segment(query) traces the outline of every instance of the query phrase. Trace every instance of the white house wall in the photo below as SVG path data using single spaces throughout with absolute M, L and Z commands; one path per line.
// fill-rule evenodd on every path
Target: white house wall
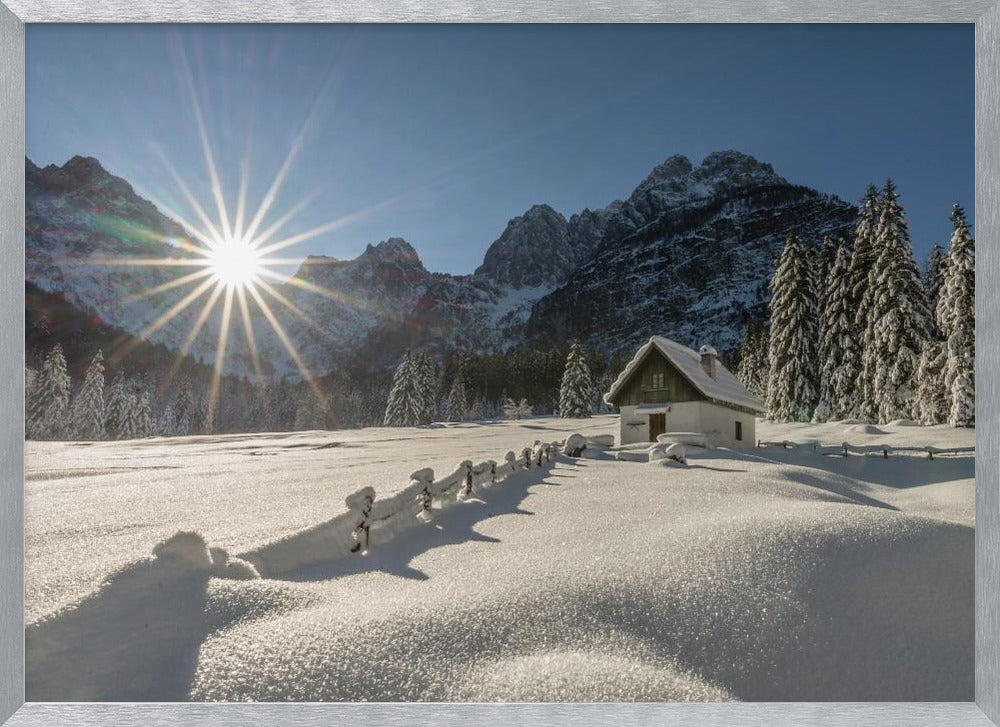
M 670 411 L 666 413 L 666 431 L 689 431 L 706 433 L 712 446 L 732 448 L 749 448 L 755 445 L 755 416 L 704 401 L 670 403 Z M 621 445 L 649 442 L 649 414 L 645 412 L 636 413 L 637 406 L 623 406 L 620 410 L 620 429 L 619 442 Z M 741 442 L 735 439 L 735 421 L 742 422 L 743 438 Z

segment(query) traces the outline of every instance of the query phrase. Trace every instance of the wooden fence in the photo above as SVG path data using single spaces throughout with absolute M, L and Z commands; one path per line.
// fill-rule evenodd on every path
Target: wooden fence
M 881 456 L 886 459 L 891 455 L 924 455 L 932 461 L 935 457 L 974 454 L 975 446 L 967 447 L 941 448 L 932 446 L 897 446 L 881 444 L 863 445 L 855 445 L 845 442 L 839 445 L 824 445 L 817 442 L 807 442 L 801 443 L 788 440 L 776 441 L 766 441 L 758 440 L 757 448 L 772 447 L 780 447 L 786 449 L 796 449 L 826 456 L 842 456 L 846 457 L 851 455 L 872 456 Z
M 411 473 L 409 485 L 387 497 L 378 498 L 373 487 L 366 486 L 345 497 L 347 511 L 325 522 L 290 535 L 238 556 L 254 565 L 263 577 L 273 576 L 364 551 L 390 541 L 402 531 L 432 520 L 435 501 L 440 509 L 475 495 L 521 472 L 550 466 L 563 446 L 563 442 L 544 443 L 537 440 L 532 446 L 523 448 L 519 453 L 507 452 L 502 463 L 490 460 L 476 464 L 469 460 L 462 461 L 454 471 L 437 480 L 429 467 Z

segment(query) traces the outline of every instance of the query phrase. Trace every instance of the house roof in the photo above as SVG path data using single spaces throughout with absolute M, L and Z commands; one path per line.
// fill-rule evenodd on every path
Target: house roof
M 720 362 L 716 360 L 716 378 L 709 376 L 701 366 L 701 357 L 699 353 L 687 347 L 661 336 L 654 336 L 640 348 L 604 396 L 605 401 L 610 404 L 652 350 L 656 350 L 666 357 L 699 392 L 711 401 L 724 405 L 742 407 L 761 412 L 765 411 L 764 404 L 750 393 L 742 383 Z

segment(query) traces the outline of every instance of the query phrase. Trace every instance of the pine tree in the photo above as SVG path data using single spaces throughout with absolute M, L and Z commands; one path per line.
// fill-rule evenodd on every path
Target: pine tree
M 560 417 L 565 418 L 588 418 L 592 415 L 590 397 L 593 386 L 591 374 L 582 345 L 578 342 L 573 342 L 568 353 L 561 383 L 559 401 Z
M 119 371 L 115 376 L 108 391 L 107 402 L 105 409 L 105 428 L 106 438 L 114 440 L 120 438 L 119 434 L 123 428 L 123 423 L 127 416 L 128 400 L 128 392 L 123 373 Z
M 738 377 L 752 395 L 766 401 L 769 364 L 768 359 L 768 332 L 761 321 L 751 320 L 747 325 L 744 336 L 744 341 L 740 356 L 740 361 L 737 371 Z
M 916 375 L 917 388 L 915 417 L 921 424 L 930 425 L 943 423 L 948 420 L 951 397 L 944 383 L 944 367 L 947 359 L 945 344 L 934 341 L 927 341 L 923 346 Z
M 414 366 L 415 386 L 414 390 L 415 400 L 414 404 L 418 424 L 429 424 L 437 418 L 438 412 L 438 377 L 436 368 L 430 356 L 425 353 L 421 353 L 414 357 Z
M 924 290 L 912 252 L 907 223 L 893 183 L 889 180 L 884 188 L 882 210 L 876 236 L 879 255 L 869 277 L 869 284 L 874 292 L 872 308 L 868 312 L 872 323 L 863 358 L 866 389 L 866 407 L 875 412 L 878 421 L 885 422 L 900 418 L 914 418 L 915 378 L 922 346 L 927 339 L 929 318 Z
M 177 436 L 177 426 L 175 410 L 172 403 L 167 403 L 157 423 L 157 433 L 161 436 L 168 437 Z
M 963 209 L 956 204 L 952 212 L 953 232 L 948 254 L 944 281 L 936 313 L 938 326 L 945 337 L 947 358 L 944 368 L 944 384 L 951 397 L 949 423 L 953 426 L 971 427 L 975 425 L 975 375 L 974 371 L 975 351 L 975 261 L 974 240 L 970 234 Z
M 321 430 L 326 428 L 326 418 L 328 407 L 326 400 L 306 382 L 302 382 L 298 387 L 298 392 L 296 398 L 296 407 L 294 416 L 293 429 L 299 431 Z
M 67 366 L 61 345 L 57 343 L 50 351 L 45 359 L 26 412 L 26 433 L 29 439 L 55 439 L 63 436 L 68 412 L 70 389 L 70 378 L 67 372 Z
M 936 335 L 941 335 L 936 322 L 936 312 L 944 282 L 947 260 L 947 256 L 940 243 L 935 243 L 928 257 L 923 278 L 928 307 L 933 317 L 933 328 Z
M 99 440 L 105 438 L 105 381 L 103 352 L 98 350 L 87 369 L 83 383 L 73 400 L 70 417 L 70 427 L 73 437 L 83 440 Z
M 769 349 L 768 416 L 777 420 L 810 421 L 816 404 L 817 392 L 815 376 L 817 315 L 815 290 L 809 255 L 796 230 L 792 230 L 781 254 L 771 283 L 772 297 L 770 304 L 771 320 Z
M 185 377 L 182 381 L 174 404 L 175 416 L 175 428 L 177 436 L 184 436 L 195 432 L 196 422 L 195 418 L 196 410 L 192 389 L 192 383 L 190 377 Z
M 856 345 L 853 332 L 854 311 L 850 307 L 851 282 L 850 271 L 851 254 L 842 244 L 838 249 L 835 259 L 827 278 L 824 295 L 825 305 L 820 321 L 821 336 L 818 355 L 820 364 L 819 385 L 819 401 L 814 417 L 817 421 L 840 420 L 849 416 L 853 408 L 853 396 L 857 372 L 850 367 L 857 358 L 854 354 Z
M 518 420 L 532 415 L 532 408 L 528 403 L 526 399 L 522 398 L 518 401 L 509 398 L 505 398 L 503 405 L 503 411 L 506 417 L 511 420 Z
M 845 366 L 856 375 L 850 415 L 870 421 L 876 418 L 871 382 L 867 381 L 863 355 L 871 342 L 873 321 L 870 315 L 875 291 L 869 283 L 869 277 L 875 265 L 878 253 L 876 235 L 882 204 L 878 189 L 873 185 L 869 184 L 862 199 L 855 234 L 849 275 L 850 287 L 850 310 L 855 311 L 852 325 L 855 344 L 846 353 Z
M 446 403 L 447 416 L 447 420 L 453 422 L 459 422 L 464 421 L 468 413 L 468 405 L 464 383 L 461 375 L 456 375 Z
M 152 436 L 155 434 L 153 415 L 153 399 L 151 391 L 148 387 L 142 387 L 141 391 L 137 391 L 135 438 L 144 438 Z
M 142 415 L 140 408 L 141 388 L 137 379 L 133 376 L 123 385 L 118 407 L 121 414 L 118 420 L 118 426 L 115 438 L 122 440 L 130 440 L 140 438 L 143 424 Z M 109 406 L 114 406 L 114 401 Z
M 419 397 L 417 391 L 418 384 L 415 357 L 408 351 L 403 354 L 394 374 L 384 417 L 384 425 L 396 427 L 415 426 L 420 423 L 420 416 Z

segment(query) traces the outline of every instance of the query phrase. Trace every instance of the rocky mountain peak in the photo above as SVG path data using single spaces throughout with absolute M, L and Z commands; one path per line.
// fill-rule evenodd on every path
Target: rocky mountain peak
M 356 260 L 377 263 L 392 263 L 423 268 L 422 263 L 416 250 L 403 238 L 393 237 L 374 245 L 368 244 L 365 250 Z
M 733 150 L 712 152 L 704 159 L 693 175 L 700 180 L 707 181 L 726 181 L 732 184 L 740 184 L 744 186 L 751 183 L 762 184 L 787 184 L 786 180 L 775 173 L 773 168 L 770 164 L 761 162 L 747 154 Z
M 476 274 L 486 276 L 502 287 L 521 288 L 534 287 L 561 282 L 577 262 L 573 248 L 567 238 L 567 222 L 564 216 L 546 204 L 539 204 L 531 207 L 522 215 L 512 218 L 499 238 L 491 244 L 485 255 L 483 264 L 476 269 Z

